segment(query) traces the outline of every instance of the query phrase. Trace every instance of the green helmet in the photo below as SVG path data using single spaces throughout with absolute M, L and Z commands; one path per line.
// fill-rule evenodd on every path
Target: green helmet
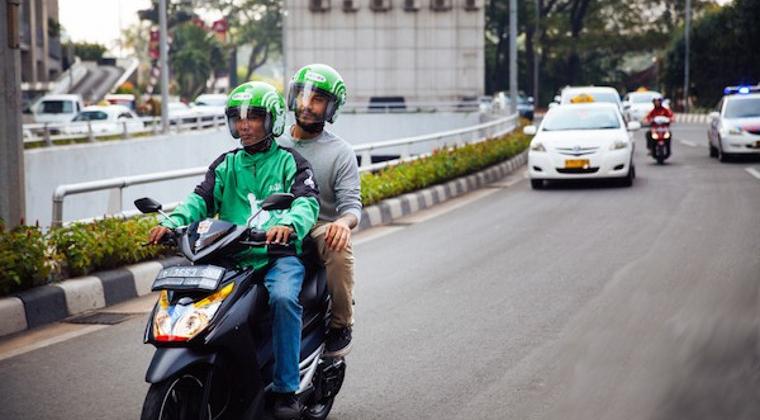
M 296 99 L 300 94 L 314 92 L 327 96 L 329 100 L 325 114 L 323 117 L 325 121 L 332 123 L 336 120 L 339 113 L 346 100 L 346 87 L 343 79 L 337 71 L 328 65 L 322 64 L 312 64 L 303 67 L 295 73 L 291 80 L 288 95 L 288 109 L 295 112 L 297 107 L 296 103 Z
M 235 125 L 236 120 L 241 118 L 245 119 L 256 114 L 265 116 L 265 129 L 268 136 L 278 137 L 283 133 L 285 125 L 285 103 L 283 97 L 274 87 L 267 83 L 255 81 L 242 84 L 235 88 L 228 97 L 225 111 L 231 135 L 235 138 L 240 138 Z

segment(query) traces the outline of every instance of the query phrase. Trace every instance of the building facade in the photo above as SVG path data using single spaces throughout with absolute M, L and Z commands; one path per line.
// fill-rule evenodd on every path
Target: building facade
M 284 45 L 287 74 L 291 75 L 303 65 L 315 62 L 321 62 L 335 67 L 345 79 L 349 90 L 349 102 L 357 104 L 402 99 L 406 102 L 447 102 L 476 97 L 483 94 L 485 86 L 484 28 L 485 22 L 483 0 L 285 0 L 287 13 L 284 24 Z
M 58 18 L 58 0 L 22 0 L 20 6 L 21 34 L 20 38 L 22 89 L 26 91 L 48 91 L 52 83 L 58 78 L 62 71 L 62 62 L 63 58 L 60 37 L 61 29 Z

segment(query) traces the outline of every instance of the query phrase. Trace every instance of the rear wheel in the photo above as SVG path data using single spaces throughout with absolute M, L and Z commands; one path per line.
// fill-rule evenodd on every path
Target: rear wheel
M 537 189 L 535 190 L 543 189 L 544 187 L 544 180 L 542 179 L 531 179 L 531 185 L 532 189 Z

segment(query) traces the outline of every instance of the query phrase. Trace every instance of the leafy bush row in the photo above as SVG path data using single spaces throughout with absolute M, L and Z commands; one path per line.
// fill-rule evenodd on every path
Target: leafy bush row
M 165 247 L 143 246 L 149 231 L 157 222 L 155 217 L 140 217 L 130 219 L 108 218 L 90 223 L 74 224 L 45 233 L 37 226 L 21 226 L 8 231 L 0 220 L 0 296 L 70 277 L 85 275 L 94 271 L 114 268 L 167 255 L 172 251 Z M 391 167 L 377 173 L 361 175 L 362 200 L 366 207 L 381 200 L 423 188 L 471 173 L 516 155 L 526 149 L 530 138 L 521 134 L 511 134 L 500 138 L 449 150 L 438 150 L 429 157 Z
M 505 160 L 518 154 L 527 148 L 531 138 L 521 133 L 513 133 L 499 138 L 479 143 L 462 146 L 451 150 L 445 149 L 436 151 L 429 157 L 390 167 L 379 172 L 362 174 L 361 181 L 362 202 L 365 207 L 374 204 L 381 200 L 424 188 L 475 172 L 486 167 Z
M 0 296 L 70 277 L 85 275 L 94 271 L 115 268 L 125 265 L 156 258 L 172 251 L 166 247 L 142 246 L 148 236 L 148 232 L 157 222 L 155 217 L 141 217 L 129 219 L 108 218 L 90 223 L 79 223 L 52 230 L 45 235 L 38 226 L 20 226 L 8 231 L 0 222 Z

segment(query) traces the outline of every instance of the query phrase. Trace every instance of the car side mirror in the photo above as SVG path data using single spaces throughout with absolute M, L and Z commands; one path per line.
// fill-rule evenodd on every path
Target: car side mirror
M 554 102 L 559 103 L 561 102 L 561 97 L 557 95 L 557 96 L 554 97 Z
M 628 131 L 636 131 L 642 128 L 640 122 L 636 121 L 630 121 L 632 122 L 628 122 L 627 127 Z
M 548 108 L 550 109 L 558 105 L 558 103 L 554 102 L 552 102 L 548 104 Z
M 292 203 L 295 199 L 294 195 L 290 193 L 276 193 L 269 196 L 261 203 L 261 208 L 266 211 L 277 210 L 282 210 L 289 209 Z
M 720 115 L 718 112 L 714 111 L 708 114 L 708 118 L 711 120 L 718 119 Z
M 537 127 L 534 125 L 528 125 L 523 128 L 523 134 L 527 135 L 532 136 L 536 135 L 537 131 Z
M 159 212 L 162 208 L 162 204 L 148 197 L 144 197 L 134 201 L 135 206 L 143 213 L 147 214 L 150 213 L 155 213 Z

